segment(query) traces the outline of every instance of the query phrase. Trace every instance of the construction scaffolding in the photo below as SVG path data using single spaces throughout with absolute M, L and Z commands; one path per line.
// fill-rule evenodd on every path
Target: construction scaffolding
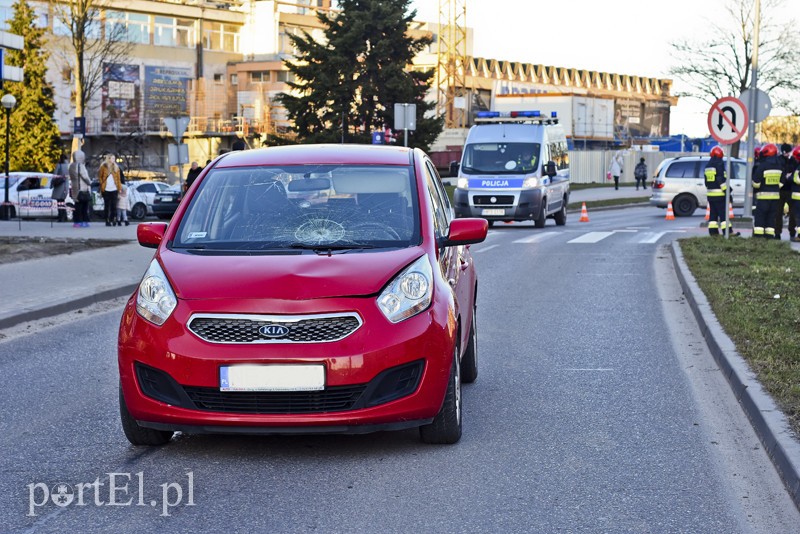
M 445 128 L 463 128 L 466 122 L 467 104 L 467 87 L 466 83 L 467 53 L 466 0 L 439 0 L 439 31 L 437 47 L 436 85 L 437 91 L 437 114 L 445 117 Z

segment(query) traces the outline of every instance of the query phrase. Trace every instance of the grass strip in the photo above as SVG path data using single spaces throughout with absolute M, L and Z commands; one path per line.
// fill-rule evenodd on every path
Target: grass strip
M 800 436 L 800 255 L 785 242 L 754 239 L 728 239 L 697 237 L 679 241 L 687 264 L 707 298 L 718 320 L 741 354 L 756 374 L 763 387 L 770 393 L 786 415 L 795 434 Z

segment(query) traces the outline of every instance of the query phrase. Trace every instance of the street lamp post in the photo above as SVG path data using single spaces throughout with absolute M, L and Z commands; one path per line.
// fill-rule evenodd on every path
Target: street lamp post
M 11 111 L 16 103 L 16 98 L 11 94 L 5 94 L 0 99 L 0 103 L 5 108 L 6 118 L 6 135 L 5 158 L 5 195 L 3 204 L 0 207 L 0 220 L 10 220 L 12 211 L 12 207 L 9 201 L 9 190 L 10 184 L 9 173 L 10 119 Z

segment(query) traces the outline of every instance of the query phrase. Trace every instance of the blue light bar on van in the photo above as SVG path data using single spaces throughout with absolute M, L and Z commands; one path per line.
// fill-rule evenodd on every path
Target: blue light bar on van
M 551 118 L 557 118 L 557 113 L 556 111 L 552 111 L 551 114 Z
M 510 117 L 514 118 L 521 117 L 539 117 L 541 114 L 539 110 L 535 110 L 533 111 L 514 111 L 510 112 Z
M 485 111 L 481 111 L 477 113 L 477 118 L 495 118 L 500 117 L 500 112 Z

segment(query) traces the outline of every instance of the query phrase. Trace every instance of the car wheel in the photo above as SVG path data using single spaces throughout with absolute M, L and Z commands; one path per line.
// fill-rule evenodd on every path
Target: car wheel
M 558 213 L 555 214 L 555 219 L 556 225 L 561 226 L 565 225 L 567 221 L 567 200 L 565 197 L 562 201 L 562 206 Z
M 487 220 L 489 229 L 490 228 L 493 227 L 495 223 L 495 221 L 491 220 Z
M 462 409 L 461 386 L 461 377 L 457 345 L 454 352 L 447 388 L 442 406 L 439 412 L 431 423 L 420 427 L 420 435 L 423 442 L 431 444 L 453 444 L 459 441 L 462 433 Z
M 474 304 L 472 314 L 472 320 L 469 337 L 466 350 L 461 360 L 461 383 L 472 383 L 477 379 L 478 373 L 477 331 L 476 317 L 477 318 L 476 308 Z
M 547 202 L 546 198 L 543 198 L 540 212 L 537 217 L 534 221 L 535 228 L 541 228 L 545 227 L 546 221 L 546 210 Z
M 696 209 L 698 204 L 696 199 L 690 195 L 680 195 L 673 200 L 673 208 L 675 216 L 687 217 L 692 215 Z
M 145 205 L 142 203 L 137 203 L 132 207 L 131 212 L 131 217 L 137 220 L 141 220 L 145 218 L 147 210 Z
M 171 431 L 162 431 L 143 427 L 138 424 L 128 411 L 124 398 L 121 386 L 119 389 L 119 404 L 122 427 L 126 437 L 131 444 L 138 446 L 158 446 L 163 445 L 170 441 L 174 433 Z

